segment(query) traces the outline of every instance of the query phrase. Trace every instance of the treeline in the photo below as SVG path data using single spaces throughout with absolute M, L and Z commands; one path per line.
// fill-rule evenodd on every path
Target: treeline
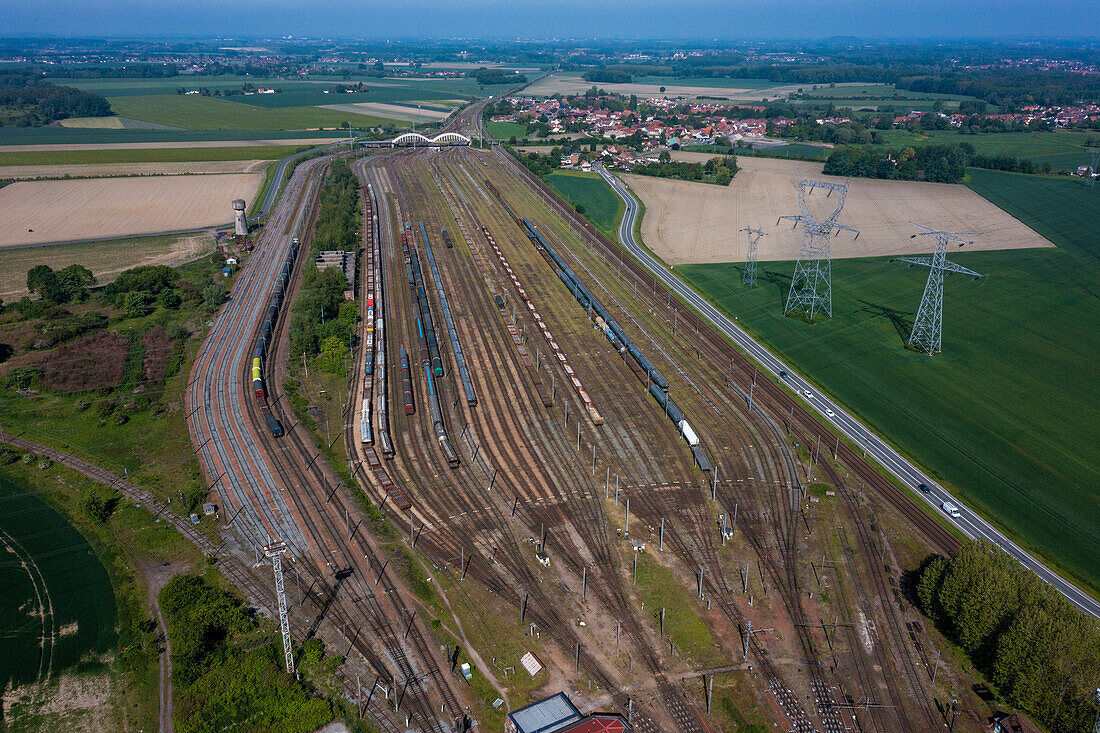
M 26 70 L 0 72 L 0 108 L 10 108 L 14 113 L 14 126 L 33 127 L 44 126 L 58 120 L 74 117 L 95 117 L 112 115 L 112 111 L 108 102 L 102 97 L 70 87 L 55 85 L 41 80 Z
M 239 727 L 243 730 L 275 730 L 285 733 L 304 733 L 318 729 L 333 719 L 332 707 L 327 701 L 312 696 L 303 685 L 285 672 L 280 648 L 270 642 L 260 642 L 255 633 L 258 624 L 252 612 L 231 595 L 213 586 L 198 575 L 180 575 L 171 579 L 159 593 L 159 602 L 167 621 L 167 631 L 172 643 L 172 669 L 177 698 L 174 720 L 175 729 L 181 733 L 205 733 Z
M 582 74 L 582 78 L 593 83 L 630 83 L 633 79 L 633 75 L 629 72 L 624 70 L 607 68 L 588 70 Z
M 358 305 L 343 298 L 348 285 L 343 273 L 338 268 L 318 269 L 314 261 L 321 251 L 338 250 L 358 252 L 359 246 L 358 234 L 361 218 L 357 179 L 344 161 L 334 161 L 319 196 L 320 206 L 307 261 L 303 267 L 303 282 L 293 305 L 289 331 L 292 356 L 303 354 L 310 358 L 322 354 L 326 366 L 336 372 L 348 355 L 358 319 Z
M 121 66 L 100 65 L 90 66 L 58 66 L 42 67 L 49 76 L 60 78 L 165 78 L 174 77 L 179 75 L 178 69 L 174 66 L 159 64 L 130 64 Z
M 475 79 L 480 85 L 498 85 L 507 84 L 518 85 L 527 83 L 528 79 L 526 75 L 517 73 L 503 69 L 489 69 L 484 67 L 467 73 L 467 77 Z
M 951 559 L 936 557 L 926 562 L 917 579 L 916 592 L 920 607 L 946 636 L 961 647 L 987 676 L 1007 702 L 1023 710 L 1055 733 L 1089 730 L 1097 712 L 1093 698 L 1100 655 L 1100 629 L 1095 621 L 1073 607 L 1053 586 L 1046 584 L 1012 557 L 986 541 L 969 542 Z
M 655 163 L 636 166 L 631 172 L 642 175 L 691 181 L 698 181 L 720 185 L 728 185 L 738 170 L 736 157 L 732 155 L 711 158 L 705 163 L 694 163 L 678 161 L 672 161 L 666 158 L 667 153 L 662 153 L 662 159 Z
M 958 183 L 963 180 L 968 166 L 1010 172 L 1032 174 L 1053 172 L 1049 163 L 1037 165 L 1029 159 L 1006 155 L 979 155 L 969 142 L 949 145 L 934 145 L 898 150 L 878 150 L 856 145 L 836 149 L 827 158 L 823 172 L 830 175 L 903 180 L 916 180 L 943 183 Z

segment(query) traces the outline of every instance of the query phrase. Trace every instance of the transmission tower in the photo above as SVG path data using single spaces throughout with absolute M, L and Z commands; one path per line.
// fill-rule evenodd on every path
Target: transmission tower
M 1092 729 L 1092 733 L 1100 733 L 1100 712 L 1098 712 L 1097 716 Z M 1095 692 L 1095 700 L 1099 706 L 1100 704 L 1100 688 L 1097 688 Z
M 794 221 L 794 226 L 803 223 L 802 241 L 791 286 L 784 310 L 784 316 L 800 307 L 811 322 L 818 312 L 825 312 L 830 318 L 832 314 L 831 274 L 831 238 L 841 231 L 853 231 L 858 239 L 859 231 L 835 220 L 844 206 L 848 185 L 812 180 L 801 176 L 798 185 L 800 215 L 781 216 L 779 220 L 788 219 Z M 835 209 L 825 220 L 820 220 L 810 212 L 806 199 L 816 187 L 827 191 L 827 198 L 834 192 L 840 192 Z
M 294 666 L 286 599 L 281 564 L 281 559 L 286 551 L 286 542 L 276 541 L 264 547 L 265 556 L 271 559 L 274 573 L 278 604 L 279 617 L 287 672 L 293 674 Z
M 1089 150 L 1091 157 L 1091 161 L 1089 181 L 1089 187 L 1094 187 L 1098 171 L 1097 167 L 1100 160 L 1100 150 L 1094 150 Z
M 755 287 L 757 280 L 757 266 L 758 250 L 757 245 L 759 240 L 765 233 L 761 230 L 749 227 L 739 230 L 748 233 L 749 244 L 745 268 L 742 277 L 742 284 L 746 287 Z
M 900 257 L 899 260 L 913 264 L 930 267 L 930 271 L 908 344 L 911 347 L 931 355 L 941 351 L 942 310 L 943 306 L 943 280 L 945 272 L 966 274 L 982 278 L 981 274 L 947 260 L 946 251 L 949 242 L 956 242 L 960 247 L 972 242 L 965 237 L 975 236 L 977 233 L 951 233 L 934 230 L 922 225 L 910 222 L 921 230 L 910 237 L 931 236 L 937 240 L 932 257 Z

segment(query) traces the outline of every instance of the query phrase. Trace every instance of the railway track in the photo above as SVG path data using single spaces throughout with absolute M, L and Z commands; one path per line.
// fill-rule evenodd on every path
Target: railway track
M 281 440 L 256 427 L 265 425 L 258 406 L 248 393 L 242 403 L 243 351 L 259 324 L 258 313 L 293 236 L 304 233 L 326 159 L 305 162 L 297 169 L 252 258 L 239 277 L 229 304 L 223 309 L 194 368 L 188 392 L 194 441 L 208 475 L 225 484 L 218 492 L 228 516 L 234 516 L 247 542 L 255 548 L 276 537 L 288 542 L 292 559 L 287 568 L 318 590 L 319 612 L 305 630 L 312 634 L 323 620 L 330 618 L 381 679 L 401 682 L 409 694 L 402 698 L 407 722 L 424 731 L 451 730 L 450 724 L 439 721 L 435 712 L 437 700 L 455 717 L 463 713 L 446 679 L 438 670 L 441 664 L 423 641 L 424 628 L 414 622 L 413 649 L 406 649 L 399 634 L 407 617 L 406 604 L 392 577 L 387 577 L 385 606 L 377 597 L 369 580 L 376 572 L 373 550 L 362 532 L 346 533 L 345 525 L 358 510 L 338 489 L 337 481 L 301 428 L 284 419 L 286 435 Z M 269 364 L 282 364 L 286 356 L 286 306 L 281 312 Z M 269 396 L 282 393 L 283 370 L 269 366 Z M 375 704 L 370 713 L 395 725 L 392 712 Z M 428 685 L 421 673 L 427 671 L 434 684 Z M 273 408 L 280 411 L 279 398 L 273 399 Z M 292 302 L 293 288 L 284 302 Z

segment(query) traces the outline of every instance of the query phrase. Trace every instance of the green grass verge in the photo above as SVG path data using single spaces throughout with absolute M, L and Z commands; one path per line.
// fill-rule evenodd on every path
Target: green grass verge
M 507 140 L 513 137 L 520 139 L 525 137 L 527 133 L 527 127 L 525 124 L 510 122 L 496 122 L 490 121 L 485 123 L 486 132 L 492 137 L 499 139 Z
M 613 241 L 617 238 L 615 232 L 624 210 L 623 202 L 597 173 L 589 173 L 577 171 L 559 171 L 547 175 L 544 180 L 561 196 L 575 205 L 579 204 L 584 207 L 584 214 Z
M 1088 236 L 1090 222 L 1100 215 L 1100 195 L 1076 181 L 970 170 L 972 188 L 1052 240 L 1059 248 L 951 255 L 959 263 L 991 276 L 979 282 L 954 276 L 945 283 L 944 353 L 931 358 L 904 348 L 927 274 L 883 258 L 839 260 L 833 262 L 834 317 L 814 325 L 780 315 L 793 263 L 761 263 L 760 286 L 748 291 L 739 286 L 740 265 L 682 265 L 676 270 L 715 303 L 899 447 L 996 522 L 1095 590 L 1100 586 L 1100 567 L 1090 560 L 1099 541 L 1100 506 L 1095 491 L 1100 484 L 1100 419 L 1085 405 L 1097 405 L 1099 394 L 1088 365 L 1097 357 L 1094 314 L 1100 285 L 1096 242 Z
M 639 553 L 637 568 L 637 592 L 644 605 L 644 621 L 655 629 L 660 629 L 661 608 L 665 608 L 665 641 L 674 643 L 677 653 L 695 664 L 704 666 L 724 663 L 727 658 L 715 645 L 715 638 L 710 628 L 699 613 L 699 607 L 694 597 L 687 593 L 672 573 L 648 553 Z
M 120 116 L 187 129 L 202 130 L 232 129 L 277 130 L 320 128 L 337 128 L 346 121 L 356 128 L 379 126 L 388 123 L 400 124 L 393 120 L 314 107 L 287 107 L 269 109 L 222 99 L 197 95 L 179 95 L 172 94 L 109 98 L 112 107 Z
M 25 151 L 0 152 L 0 166 L 43 165 L 71 165 L 117 163 L 142 163 L 257 160 L 270 160 L 281 159 L 295 153 L 301 146 L 286 145 L 264 146 L 257 145 L 240 147 L 193 147 L 171 148 Z

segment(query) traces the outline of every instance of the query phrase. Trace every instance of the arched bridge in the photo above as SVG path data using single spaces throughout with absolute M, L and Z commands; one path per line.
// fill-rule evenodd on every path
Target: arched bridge
M 445 132 L 431 138 L 417 132 L 407 132 L 396 137 L 391 140 L 356 140 L 356 144 L 371 147 L 424 146 L 459 145 L 471 145 L 471 138 L 456 132 Z

